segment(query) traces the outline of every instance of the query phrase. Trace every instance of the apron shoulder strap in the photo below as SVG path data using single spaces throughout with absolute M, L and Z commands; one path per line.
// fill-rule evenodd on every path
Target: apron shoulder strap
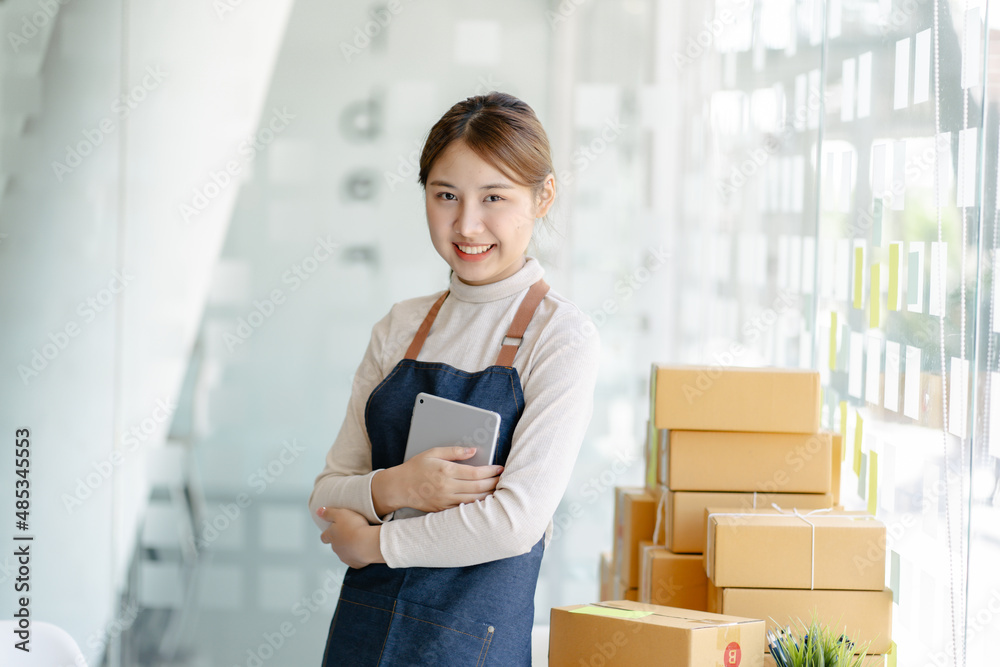
M 444 301 L 451 290 L 447 290 L 436 301 L 428 312 L 414 336 L 414 337 L 404 356 L 405 359 L 415 360 L 421 349 L 432 325 Z
M 516 313 L 513 321 L 504 339 L 499 353 L 494 365 L 506 367 L 511 367 L 524 333 L 538 306 L 549 290 L 549 286 L 542 278 L 531 286 L 522 301 Z

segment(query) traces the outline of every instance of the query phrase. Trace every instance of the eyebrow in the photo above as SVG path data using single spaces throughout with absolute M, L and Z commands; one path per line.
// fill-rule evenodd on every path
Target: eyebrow
M 501 183 L 488 184 L 480 187 L 480 190 L 499 189 L 513 189 L 514 186 L 510 184 L 501 182 Z M 429 184 L 433 186 L 439 186 L 457 189 L 457 187 L 449 183 L 439 180 L 435 180 Z

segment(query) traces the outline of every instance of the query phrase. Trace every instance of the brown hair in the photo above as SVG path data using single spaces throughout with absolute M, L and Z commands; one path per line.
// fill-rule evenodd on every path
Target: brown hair
M 529 187 L 536 199 L 541 192 L 546 177 L 554 172 L 547 135 L 531 107 L 516 97 L 502 92 L 493 91 L 485 95 L 470 97 L 452 106 L 433 126 L 424 145 L 420 161 L 419 182 L 425 189 L 431 166 L 451 143 L 458 140 L 464 141 L 476 154 L 518 184 Z

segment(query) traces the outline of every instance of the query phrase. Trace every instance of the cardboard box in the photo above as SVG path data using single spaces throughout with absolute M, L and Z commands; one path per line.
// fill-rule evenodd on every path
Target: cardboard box
M 757 510 L 733 513 L 724 508 L 706 508 L 705 519 L 707 530 L 705 566 L 710 580 L 716 587 L 851 590 L 882 591 L 885 586 L 885 560 L 886 528 L 882 522 L 865 512 L 825 512 L 796 515 L 775 510 Z
M 735 510 L 752 510 L 756 507 L 770 507 L 773 502 L 783 508 L 824 509 L 832 506 L 832 494 L 739 493 L 735 492 L 677 492 L 668 490 L 662 494 L 661 502 L 665 503 L 663 536 L 656 536 L 655 540 L 676 553 L 703 553 L 706 542 L 706 531 L 705 508 L 710 507 L 731 508 Z
M 709 609 L 714 612 L 766 619 L 768 629 L 774 630 L 789 625 L 799 627 L 800 621 L 808 624 L 814 615 L 824 625 L 840 628 L 858 647 L 871 641 L 868 652 L 875 654 L 887 654 L 891 647 L 892 611 L 892 593 L 890 589 L 874 591 L 762 589 L 718 588 L 709 582 Z
M 843 463 L 843 438 L 842 434 L 836 433 L 832 433 L 832 448 L 831 455 L 832 459 L 831 472 L 831 491 L 833 495 L 833 505 L 840 505 L 841 478 L 841 471 Z
M 638 601 L 638 587 L 629 587 L 624 581 L 616 578 L 613 583 L 610 600 L 619 600 Z
M 599 600 L 608 600 L 615 599 L 614 590 L 614 578 L 612 566 L 612 554 L 609 552 L 605 552 L 600 555 L 599 564 Z
M 813 433 L 820 431 L 820 380 L 818 371 L 799 369 L 753 368 L 710 366 L 674 366 L 653 363 L 651 371 L 651 403 L 654 407 L 653 418 L 654 426 L 660 429 Z
M 656 513 L 656 497 L 645 489 L 622 487 L 616 490 L 616 525 L 615 558 L 616 576 L 630 588 L 637 588 L 639 577 L 639 542 L 652 539 L 654 530 Z
M 666 432 L 665 459 L 667 486 L 674 491 L 710 491 L 824 493 L 831 492 L 832 433 L 826 432 L 807 434 L 672 430 Z
M 662 455 L 666 439 L 667 431 L 653 427 L 651 420 L 647 420 L 647 429 L 644 462 L 645 460 L 645 485 L 648 490 L 655 491 L 660 485 L 665 483 L 665 472 L 663 467 L 666 463 Z
M 866 655 L 862 662 L 861 667 L 886 667 L 886 655 L 882 654 L 878 655 Z M 764 667 L 777 667 L 775 660 L 770 654 L 765 654 L 764 663 Z
M 553 608 L 550 613 L 550 630 L 548 663 L 550 667 L 575 667 L 594 665 L 609 667 L 726 667 L 734 665 L 742 667 L 763 667 L 764 647 L 764 621 L 700 612 L 694 614 L 689 610 L 624 601 L 616 601 L 590 605 L 574 605 Z
M 694 610 L 707 611 L 707 586 L 708 582 L 701 557 L 696 554 L 677 554 L 650 542 L 641 542 L 640 547 L 640 562 L 639 601 L 653 604 Z

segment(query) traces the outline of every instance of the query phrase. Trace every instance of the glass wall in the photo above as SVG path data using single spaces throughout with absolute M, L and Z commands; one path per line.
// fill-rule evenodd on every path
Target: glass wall
M 3 523 L 4 554 L 15 535 L 34 535 L 32 618 L 67 630 L 91 666 L 318 664 L 345 567 L 320 540 L 304 505 L 344 416 L 353 377 L 374 324 L 396 301 L 445 288 L 448 272 L 428 241 L 415 161 L 432 122 L 460 98 L 497 89 L 517 94 L 536 110 L 552 141 L 559 195 L 552 225 L 540 230 L 532 248 L 554 289 L 588 312 L 604 344 L 593 421 L 556 520 L 536 596 L 536 664 L 544 664 L 549 607 L 595 599 L 598 555 L 612 546 L 612 487 L 641 483 L 650 361 L 817 367 L 823 379 L 823 424 L 844 434 L 843 502 L 875 513 L 887 523 L 898 665 L 991 664 L 990 639 L 1000 633 L 997 500 L 1000 403 L 991 392 L 1000 372 L 993 277 L 997 259 L 998 100 L 986 3 L 972 0 L 587 0 L 505 3 L 502 9 L 468 2 L 173 2 L 3 0 L 0 4 L 0 369 L 0 424 L 10 438 L 18 427 L 31 429 L 31 514 L 27 529 Z M 14 456 L 0 458 L 2 516 L 13 516 Z M 0 557 L 0 600 L 14 608 L 15 558 Z

